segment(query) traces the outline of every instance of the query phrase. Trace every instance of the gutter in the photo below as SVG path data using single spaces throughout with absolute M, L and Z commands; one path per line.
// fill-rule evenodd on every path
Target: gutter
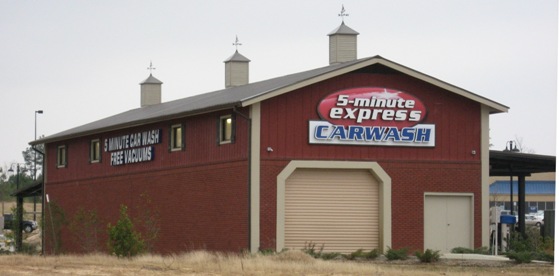
M 251 175 L 252 158 L 251 154 L 252 154 L 251 150 L 252 146 L 252 119 L 244 114 L 238 111 L 236 106 L 233 107 L 233 112 L 243 118 L 247 121 L 247 130 L 248 134 L 247 141 L 247 158 L 248 162 L 247 175 L 248 207 L 248 250 L 251 251 L 251 239 L 252 235 L 251 230 L 252 226 L 251 211 L 252 206 L 251 201 L 252 186 Z
M 45 183 L 46 179 L 45 170 L 45 162 L 46 154 L 34 147 L 37 145 L 32 145 L 32 149 L 36 152 L 42 155 L 42 165 L 41 165 L 43 181 L 42 182 L 42 200 L 43 204 L 41 204 L 41 221 L 45 224 L 45 194 Z M 45 226 L 41 227 L 41 245 L 42 255 L 45 256 L 45 233 Z
M 30 145 L 34 146 L 40 144 L 44 144 L 57 142 L 65 140 L 84 137 L 101 133 L 124 130 L 135 127 L 143 126 L 154 123 L 186 117 L 190 117 L 207 113 L 230 109 L 232 106 L 234 109 L 236 102 L 227 104 L 206 108 L 168 115 L 151 117 L 146 119 L 131 120 L 115 124 L 110 124 L 107 126 L 90 128 L 82 131 L 71 132 L 67 134 L 63 134 L 74 129 L 81 128 L 88 125 L 96 123 L 97 121 L 92 122 L 64 131 L 36 140 L 29 142 Z M 112 117 L 108 117 L 100 120 L 105 120 Z M 133 110 L 129 110 L 128 112 Z

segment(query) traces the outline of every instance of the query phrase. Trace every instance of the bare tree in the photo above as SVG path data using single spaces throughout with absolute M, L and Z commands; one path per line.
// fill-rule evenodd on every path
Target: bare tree
M 516 146 L 521 153 L 525 153 L 534 154 L 535 152 L 535 150 L 531 148 L 526 147 L 523 142 L 523 138 L 516 135 L 515 136 L 515 142 Z

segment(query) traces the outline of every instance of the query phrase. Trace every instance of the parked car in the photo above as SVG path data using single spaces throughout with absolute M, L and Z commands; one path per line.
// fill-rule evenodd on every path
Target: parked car
M 27 233 L 31 233 L 32 232 L 38 228 L 38 225 L 36 221 L 23 220 L 21 224 L 21 229 Z M 13 223 L 14 219 L 13 214 L 4 214 L 4 229 L 13 229 Z
M 525 221 L 526 225 L 534 225 L 538 227 L 542 226 L 544 224 L 543 219 L 543 217 L 541 217 L 534 215 L 526 215 L 525 217 Z

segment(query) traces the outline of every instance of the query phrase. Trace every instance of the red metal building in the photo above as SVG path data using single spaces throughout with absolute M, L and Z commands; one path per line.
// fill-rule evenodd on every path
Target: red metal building
M 447 252 L 458 246 L 473 248 L 488 244 L 489 160 L 489 114 L 508 111 L 505 106 L 379 56 L 356 59 L 356 32 L 343 24 L 330 35 L 330 66 L 248 84 L 248 59 L 237 52 L 225 61 L 227 89 L 164 103 L 160 102 L 161 82 L 150 75 L 142 85 L 142 107 L 62 132 L 31 143 L 46 143 L 45 192 L 51 201 L 60 206 L 68 219 L 80 208 L 95 211 L 105 222 L 98 242 L 102 247 L 106 242 L 105 224 L 117 221 L 120 204 L 128 205 L 132 217 L 141 213 L 142 198 L 149 198 L 158 212 L 161 229 L 154 250 L 164 253 L 201 249 L 228 251 L 294 248 L 302 248 L 308 243 L 323 245 L 325 251 L 349 252 L 360 249 L 408 247 L 413 250 L 435 249 Z M 80 252 L 80 246 L 67 226 L 61 226 L 62 251 Z M 45 226 L 46 248 L 53 246 L 49 228 Z

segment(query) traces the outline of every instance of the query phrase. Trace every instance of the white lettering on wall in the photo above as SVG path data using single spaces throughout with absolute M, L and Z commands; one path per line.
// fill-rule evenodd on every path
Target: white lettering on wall
M 105 152 L 110 152 L 110 165 L 115 166 L 150 161 L 154 159 L 154 147 L 152 146 L 161 142 L 161 129 L 152 130 L 134 133 L 108 138 L 104 140 L 104 148 Z

